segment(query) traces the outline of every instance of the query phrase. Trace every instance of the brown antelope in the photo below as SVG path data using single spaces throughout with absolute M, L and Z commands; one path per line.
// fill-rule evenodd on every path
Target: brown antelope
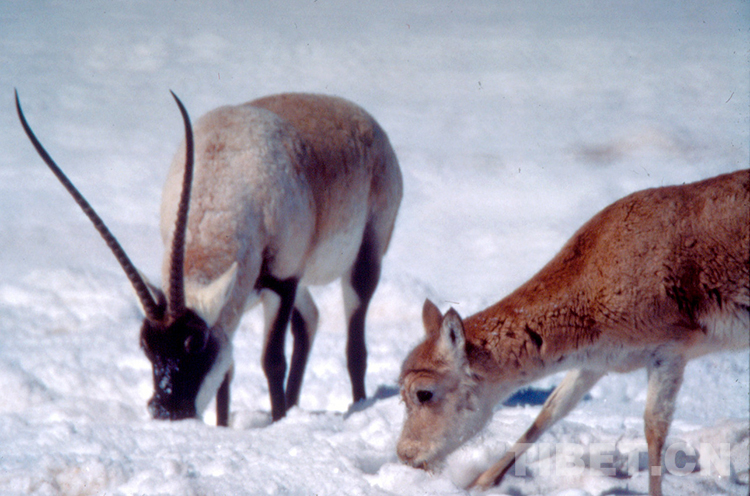
M 492 416 L 494 406 L 522 386 L 558 371 L 571 369 L 549 397 L 532 425 L 497 463 L 480 475 L 471 485 L 484 488 L 499 484 L 516 459 L 558 420 L 565 416 L 603 375 L 610 371 L 627 372 L 644 366 L 648 372 L 648 389 L 644 419 L 649 461 L 649 494 L 661 495 L 662 451 L 687 360 L 712 352 L 749 347 L 750 334 L 750 170 L 743 170 L 691 184 L 645 190 L 625 197 L 601 211 L 577 231 L 557 255 L 531 279 L 500 302 L 464 320 L 451 308 L 444 316 L 430 300 L 423 306 L 423 321 L 427 336 L 405 359 L 399 381 L 407 416 L 397 448 L 399 459 L 415 467 L 430 469 L 481 429 Z
M 341 98 L 307 94 L 285 94 L 270 96 L 241 105 L 219 107 L 197 121 L 194 134 L 186 111 L 175 95 L 184 122 L 186 137 L 173 160 L 162 195 L 161 232 L 166 251 L 163 262 L 163 292 L 150 285 L 136 269 L 105 225 L 42 147 L 24 119 L 16 93 L 17 110 L 24 129 L 40 155 L 85 212 L 114 253 L 134 287 L 146 313 L 139 342 L 153 367 L 154 393 L 147 406 L 154 418 L 171 420 L 198 417 L 216 394 L 217 424 L 228 425 L 229 389 L 233 367 L 231 340 L 245 310 L 261 301 L 265 317 L 265 337 L 262 366 L 268 382 L 273 420 L 278 420 L 297 402 L 308 354 L 317 328 L 319 314 L 306 286 L 326 284 L 340 278 L 348 327 L 347 362 L 355 402 L 365 398 L 366 353 L 364 327 L 366 310 L 379 280 L 382 258 L 388 246 L 402 194 L 402 180 L 396 157 L 384 131 L 365 110 Z M 286 386 L 285 332 L 290 321 L 294 344 Z

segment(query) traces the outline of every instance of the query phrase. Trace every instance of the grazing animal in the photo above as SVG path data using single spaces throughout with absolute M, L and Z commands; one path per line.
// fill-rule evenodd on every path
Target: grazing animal
M 17 110 L 24 129 L 40 155 L 87 214 L 114 253 L 134 287 L 146 313 L 140 336 L 141 345 L 153 368 L 154 393 L 147 406 L 154 418 L 171 420 L 198 417 L 215 394 L 218 425 L 228 425 L 229 389 L 233 367 L 231 341 L 245 310 L 260 302 L 264 305 L 265 329 L 262 366 L 268 382 L 273 420 L 279 420 L 298 399 L 308 355 L 318 324 L 318 311 L 306 286 L 326 284 L 341 278 L 348 331 L 347 362 L 355 402 L 365 398 L 365 314 L 379 280 L 382 259 L 389 244 L 402 193 L 402 178 L 396 157 L 385 132 L 367 112 L 352 103 L 336 97 L 307 94 L 279 94 L 240 105 L 219 107 L 196 121 L 194 134 L 186 111 L 175 95 L 184 120 L 186 137 L 173 160 L 163 192 L 161 211 L 161 233 L 165 248 L 162 292 L 143 279 L 108 229 L 42 147 L 24 119 L 16 93 Z M 285 333 L 290 321 L 294 344 L 286 386 Z
M 492 416 L 494 406 L 521 387 L 558 371 L 570 370 L 544 404 L 536 420 L 499 462 L 480 475 L 471 485 L 486 488 L 498 484 L 520 455 L 557 421 L 566 415 L 602 376 L 610 371 L 625 372 L 644 367 L 648 370 L 648 389 L 644 419 L 648 447 L 650 495 L 661 495 L 662 452 L 687 360 L 715 351 L 747 348 L 750 343 L 750 170 L 742 170 L 691 184 L 644 190 L 628 196 L 603 209 L 575 233 L 554 258 L 526 283 L 496 304 L 463 320 L 452 308 L 444 315 L 428 300 L 422 309 L 427 338 L 406 357 L 399 380 L 407 415 L 396 451 L 401 460 L 415 467 L 430 469 L 481 429 Z

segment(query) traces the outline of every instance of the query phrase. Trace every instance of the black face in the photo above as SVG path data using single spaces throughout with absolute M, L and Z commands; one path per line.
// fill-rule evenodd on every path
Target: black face
M 141 345 L 153 368 L 154 394 L 147 404 L 153 418 L 175 420 L 197 417 L 195 401 L 202 383 L 217 357 L 220 347 L 216 338 L 212 337 L 205 322 L 191 310 L 187 310 L 184 315 L 166 327 L 157 322 L 145 320 L 141 329 Z

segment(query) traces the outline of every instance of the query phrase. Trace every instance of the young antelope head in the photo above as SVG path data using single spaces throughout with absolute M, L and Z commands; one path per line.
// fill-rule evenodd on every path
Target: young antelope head
M 427 299 L 423 308 L 423 321 L 426 332 L 426 339 L 412 351 L 403 364 L 400 378 L 401 394 L 406 407 L 407 415 L 397 447 L 397 454 L 402 461 L 414 467 L 431 470 L 449 454 L 479 431 L 490 418 L 493 405 L 483 399 L 487 395 L 483 393 L 484 382 L 469 367 L 463 323 L 457 312 L 451 308 L 443 317 L 435 305 Z

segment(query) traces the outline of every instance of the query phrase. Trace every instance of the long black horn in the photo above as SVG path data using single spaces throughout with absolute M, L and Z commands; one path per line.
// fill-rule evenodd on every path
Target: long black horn
M 180 110 L 184 122 L 186 147 L 185 151 L 186 157 L 181 196 L 180 199 L 172 242 L 170 259 L 171 263 L 170 270 L 168 309 L 169 316 L 175 319 L 181 316 L 185 310 L 184 279 L 184 266 L 185 242 L 190 198 L 194 163 L 194 150 L 192 129 L 189 116 L 183 104 L 175 94 L 170 91 Z
M 17 112 L 24 130 L 39 155 L 71 195 L 95 227 L 117 259 L 134 288 L 140 300 L 147 318 L 152 321 L 160 320 L 163 316 L 163 309 L 159 306 L 150 293 L 148 286 L 119 243 L 87 201 L 52 159 L 38 140 L 28 124 L 22 111 L 17 90 L 15 90 L 15 99 Z

